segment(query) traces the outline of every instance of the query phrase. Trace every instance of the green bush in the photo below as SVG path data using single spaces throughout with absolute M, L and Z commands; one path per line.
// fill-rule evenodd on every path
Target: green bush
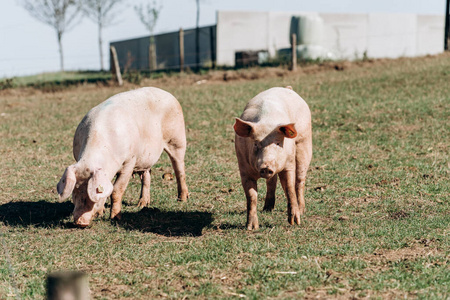
M 11 89 L 9 88 L 14 88 L 16 85 L 14 81 L 14 78 L 5 78 L 4 80 L 0 81 L 0 90 Z

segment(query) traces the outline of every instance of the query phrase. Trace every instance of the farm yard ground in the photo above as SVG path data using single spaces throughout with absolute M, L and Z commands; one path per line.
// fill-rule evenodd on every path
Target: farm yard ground
M 56 185 L 66 166 L 73 164 L 72 139 L 76 126 L 89 109 L 112 95 L 137 86 L 112 87 L 89 84 L 53 92 L 25 88 L 0 91 L 0 226 L 1 232 L 0 279 L 0 299 L 36 299 L 45 296 L 45 275 L 55 270 L 82 270 L 88 274 L 93 299 L 175 298 L 180 299 L 242 298 L 260 299 L 329 298 L 413 298 L 442 299 L 450 297 L 449 245 L 450 215 L 449 153 L 450 119 L 450 54 L 428 57 L 306 67 L 292 74 L 281 68 L 214 72 L 204 75 L 183 75 L 143 81 L 141 85 L 157 86 L 171 92 L 182 104 L 186 121 L 188 145 L 186 161 L 190 198 L 186 204 L 176 202 L 176 183 L 161 178 L 171 167 L 166 153 L 152 170 L 151 205 L 141 210 L 136 207 L 140 186 L 138 178 L 132 179 L 124 196 L 123 219 L 112 223 L 107 216 L 96 219 L 88 229 L 74 228 L 71 224 L 72 202 L 57 202 Z M 300 226 L 288 226 L 285 198 L 279 185 L 275 210 L 271 213 L 262 213 L 265 184 L 259 180 L 260 199 L 258 208 L 261 230 L 250 232 L 245 229 L 246 207 L 234 151 L 233 117 L 239 116 L 248 100 L 261 91 L 271 87 L 291 85 L 309 104 L 313 120 L 313 158 L 308 175 L 306 197 L 306 213 Z

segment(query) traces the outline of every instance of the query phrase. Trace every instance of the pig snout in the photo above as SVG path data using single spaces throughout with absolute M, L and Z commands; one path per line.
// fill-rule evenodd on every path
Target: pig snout
M 102 216 L 104 213 L 105 209 L 104 205 L 105 199 L 103 199 L 99 202 L 94 204 L 93 206 L 91 205 L 80 206 L 75 208 L 73 213 L 74 219 L 74 224 L 79 227 L 83 228 L 89 226 L 91 222 L 94 218 L 98 216 Z M 90 201 L 89 204 L 93 204 Z
M 265 179 L 269 179 L 277 173 L 278 173 L 277 166 L 277 156 L 272 153 L 271 153 L 268 148 L 265 152 L 261 153 L 259 157 L 257 159 L 256 169 L 257 171 L 258 169 L 260 177 Z
M 78 227 L 79 227 L 83 228 L 89 226 L 94 216 L 94 214 L 92 211 L 84 212 L 79 212 L 75 211 L 73 215 L 74 215 L 74 224 Z
M 274 174 L 274 170 L 272 168 L 268 167 L 264 167 L 260 168 L 260 175 L 261 177 L 266 179 L 271 178 Z

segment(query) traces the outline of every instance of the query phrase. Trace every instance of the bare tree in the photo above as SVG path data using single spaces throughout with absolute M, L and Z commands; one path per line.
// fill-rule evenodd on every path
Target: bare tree
M 200 65 L 200 31 L 199 27 L 200 9 L 200 0 L 196 0 L 197 11 L 196 16 L 196 36 L 195 34 L 196 42 L 196 68 L 198 72 Z
M 199 26 L 200 14 L 200 6 L 201 2 L 205 2 L 202 0 L 195 0 L 196 2 L 196 29 L 195 33 L 196 53 L 196 70 L 198 71 L 200 67 L 200 30 Z
M 101 70 L 104 71 L 103 49 L 103 45 L 102 32 L 103 28 L 112 25 L 114 20 L 117 16 L 117 11 L 114 10 L 115 6 L 117 9 L 117 5 L 125 1 L 123 0 L 82 0 L 82 8 L 85 15 L 94 22 L 98 25 L 98 39 L 100 58 L 100 62 Z
M 142 4 L 142 3 L 134 7 L 135 11 L 139 18 L 142 23 L 150 33 L 149 59 L 149 67 L 152 71 L 156 66 L 156 59 L 154 35 L 154 28 L 158 19 L 160 11 L 161 11 L 162 7 L 160 4 L 158 7 L 156 0 L 153 0 L 151 3 L 147 1 L 146 5 Z
M 64 33 L 72 28 L 76 24 L 77 18 L 81 8 L 79 4 L 78 0 L 20 0 L 20 4 L 36 19 L 54 28 L 57 34 L 60 58 L 60 67 L 61 71 L 64 71 L 64 59 L 62 43 L 62 37 Z

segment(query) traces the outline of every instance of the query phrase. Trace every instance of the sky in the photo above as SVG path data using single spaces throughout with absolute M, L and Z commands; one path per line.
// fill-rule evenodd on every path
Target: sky
M 20 0 L 0 0 L 0 78 L 18 76 L 39 74 L 45 72 L 59 71 L 59 55 L 56 34 L 53 28 L 33 18 L 20 4 Z M 290 0 L 201 0 L 200 13 L 200 26 L 212 25 L 216 23 L 216 12 L 220 10 L 235 11 L 297 11 L 331 13 L 406 13 L 440 15 L 445 15 L 446 0 Z M 65 70 L 100 70 L 97 25 L 85 17 L 71 30 L 64 34 L 63 39 Z M 104 29 L 103 34 L 104 45 L 103 50 L 105 67 L 109 68 L 109 42 L 139 37 L 148 36 L 148 32 L 137 17 L 133 7 L 141 3 L 151 2 L 151 0 L 126 0 L 125 4 L 120 7 L 120 11 L 114 24 Z M 176 31 L 180 28 L 189 29 L 195 27 L 196 17 L 196 0 L 158 0 L 162 7 L 159 18 L 155 27 L 155 34 Z

